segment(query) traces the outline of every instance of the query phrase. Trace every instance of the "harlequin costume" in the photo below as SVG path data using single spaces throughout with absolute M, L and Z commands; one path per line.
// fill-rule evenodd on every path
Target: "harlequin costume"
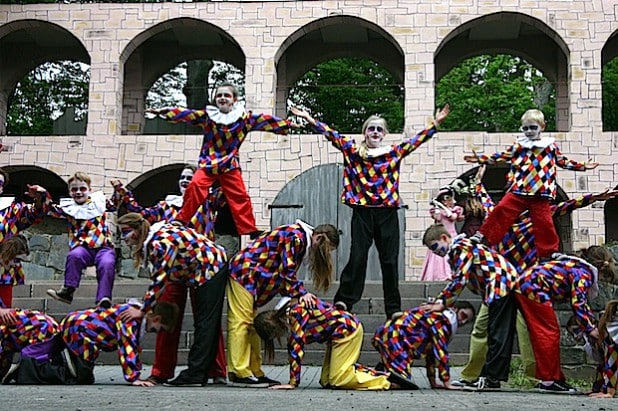
M 556 191 L 556 170 L 557 166 L 565 169 L 578 171 L 585 170 L 585 164 L 567 159 L 560 151 L 553 138 L 544 137 L 537 141 L 524 136 L 520 138 L 503 152 L 496 153 L 490 156 L 483 155 L 479 157 L 479 164 L 492 163 L 502 161 L 510 161 L 510 167 L 507 179 L 507 193 L 479 230 L 485 237 L 490 244 L 494 245 L 500 242 L 509 226 L 513 223 L 524 210 L 529 210 L 531 220 L 533 225 L 543 228 L 536 233 L 536 246 L 540 258 L 549 257 L 553 253 L 558 251 L 559 241 L 554 226 L 549 202 L 555 199 Z
M 249 377 L 263 377 L 260 339 L 252 325 L 258 308 L 272 300 L 275 296 L 300 297 L 307 293 L 303 283 L 295 276 L 311 245 L 312 227 L 299 220 L 295 224 L 278 226 L 271 232 L 263 234 L 251 242 L 230 261 L 230 280 L 227 287 L 228 310 L 227 315 L 227 337 L 228 371 L 234 378 L 241 379 Z
M 378 372 L 356 364 L 359 357 L 363 339 L 363 327 L 359 320 L 347 311 L 340 310 L 325 302 L 318 300 L 313 308 L 308 308 L 302 303 L 295 304 L 289 307 L 288 315 L 291 332 L 288 342 L 288 350 L 290 365 L 290 384 L 296 386 L 300 384 L 302 362 L 306 345 L 313 343 L 326 343 L 326 347 L 320 380 L 320 384 L 326 388 L 365 390 L 387 390 L 391 385 L 387 378 L 387 374 Z
M 365 150 L 350 137 L 343 136 L 322 122 L 317 122 L 313 129 L 325 136 L 335 147 L 343 153 L 344 167 L 341 201 L 352 208 L 350 259 L 340 275 L 340 285 L 333 301 L 345 303 L 348 311 L 361 299 L 364 289 L 367 267 L 368 252 L 374 240 L 379 253 L 383 284 L 386 316 L 390 317 L 393 313 L 401 311 L 401 299 L 398 283 L 399 279 L 398 266 L 400 235 L 398 212 L 401 202 L 398 191 L 400 166 L 403 159 L 422 144 L 431 139 L 436 132 L 435 125 L 412 137 L 404 139 L 400 144 Z
M 156 335 L 155 357 L 151 373 L 157 380 L 170 380 L 174 375 L 174 371 L 177 364 L 178 352 L 181 330 L 181 326 L 176 326 L 173 331 L 160 330 Z M 142 207 L 134 197 L 132 192 L 127 190 L 121 201 L 128 211 L 138 213 L 144 217 L 151 225 L 161 221 L 173 221 L 176 217 L 183 204 L 183 195 L 168 195 L 165 199 L 150 207 Z M 225 203 L 220 189 L 216 189 L 211 192 L 191 220 L 188 226 L 213 241 L 215 236 L 214 229 L 218 211 Z M 195 309 L 193 289 L 180 282 L 169 282 L 164 289 L 163 293 L 157 301 L 165 301 L 176 304 L 179 308 L 177 324 L 182 324 L 187 298 L 187 287 L 191 295 L 192 308 L 195 315 Z M 214 363 L 208 374 L 210 378 L 221 377 L 226 378 L 227 372 L 225 346 L 222 332 L 220 330 L 219 337 L 217 355 Z
M 29 227 L 42 221 L 51 201 L 50 195 L 46 192 L 41 194 L 41 200 L 37 200 L 34 204 L 28 204 L 21 202 L 15 202 L 13 197 L 0 197 L 0 242 L 1 242 L 16 235 L 21 231 Z M 0 263 L 0 298 L 7 307 L 11 307 L 12 303 L 13 287 L 17 285 L 23 285 L 25 280 L 25 274 L 21 262 L 17 262 L 8 268 Z
M 197 209 L 203 202 L 210 188 L 215 181 L 219 181 L 228 203 L 239 234 L 249 234 L 257 231 L 252 204 L 241 175 L 239 152 L 240 147 L 250 131 L 265 131 L 277 134 L 286 134 L 290 128 L 290 121 L 265 114 L 254 114 L 250 111 L 246 113 L 243 108 L 237 104 L 230 113 L 223 113 L 213 106 L 207 106 L 205 110 L 197 110 L 177 108 L 170 109 L 165 117 L 168 121 L 176 123 L 187 122 L 202 128 L 204 133 L 203 142 L 198 161 L 198 168 L 184 195 L 185 203 L 176 219 L 186 223 L 194 216 Z
M 131 320 L 124 323 L 120 318 L 120 314 L 127 310 L 132 305 L 126 304 L 112 306 L 107 309 L 100 307 L 69 313 L 61 322 L 60 326 L 63 341 L 72 354 L 84 362 L 94 365 L 101 351 L 108 352 L 117 351 L 125 380 L 129 382 L 136 381 L 140 377 L 142 366 L 140 358 L 141 348 L 140 341 L 145 332 L 146 320 Z
M 510 359 L 515 330 L 516 309 L 512 295 L 512 291 L 517 275 L 515 268 L 503 257 L 498 253 L 480 244 L 476 244 L 463 235 L 453 238 L 448 255 L 454 272 L 453 279 L 442 291 L 436 299 L 442 299 L 447 308 L 452 306 L 456 298 L 466 286 L 473 292 L 481 296 L 484 304 L 489 307 L 488 330 L 488 351 L 484 367 L 481 375 L 499 381 L 507 381 L 509 372 Z
M 98 287 L 95 302 L 99 302 L 104 298 L 111 300 L 115 276 L 115 253 L 111 235 L 106 220 L 107 207 L 105 198 L 103 193 L 99 191 L 90 194 L 89 199 L 83 204 L 79 204 L 70 198 L 62 199 L 59 205 L 52 204 L 49 214 L 53 217 L 66 219 L 68 224 L 69 242 L 69 252 L 66 259 L 65 270 L 64 286 L 75 289 L 79 287 L 83 270 L 89 266 L 96 266 L 96 271 Z
M 553 305 L 569 301 L 580 326 L 588 334 L 595 328 L 594 323 L 595 319 L 588 303 L 589 296 L 593 299 L 598 293 L 597 269 L 582 259 L 571 256 L 565 256 L 558 260 L 554 260 L 531 267 L 519 276 L 515 286 L 516 300 L 526 320 L 537 363 L 536 377 L 543 381 L 563 381 L 565 377 L 560 366 L 560 328 Z
M 455 310 L 447 309 L 441 312 L 427 312 L 417 308 L 404 311 L 403 315 L 388 321 L 377 329 L 372 340 L 372 344 L 379 353 L 387 371 L 394 371 L 410 379 L 412 375 L 412 367 L 415 359 L 425 358 L 427 375 L 430 380 L 435 379 L 435 370 L 438 369 L 440 380 L 446 382 L 450 381 L 448 344 L 452 336 L 456 333 L 458 327 L 457 316 Z
M 177 283 L 194 289 L 194 340 L 188 356 L 188 369 L 181 372 L 179 376 L 197 383 L 206 383 L 208 373 L 216 358 L 227 275 L 226 255 L 223 249 L 195 230 L 166 223 L 159 223 L 152 226 L 148 237 L 144 243 L 144 262 L 150 267 L 152 282 L 144 297 L 143 312 L 148 312 L 162 295 L 165 288 L 170 284 Z

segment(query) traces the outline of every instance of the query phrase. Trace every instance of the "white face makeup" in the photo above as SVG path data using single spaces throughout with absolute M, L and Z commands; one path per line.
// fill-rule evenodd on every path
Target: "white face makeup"
M 217 107 L 221 112 L 225 113 L 229 113 L 232 109 L 236 101 L 231 87 L 223 86 L 225 87 L 220 87 L 216 90 L 215 97 L 215 103 Z
M 121 235 L 121 240 L 125 241 L 125 242 L 128 246 L 132 246 L 137 244 L 137 236 L 133 228 L 127 225 L 120 225 Z
M 365 142 L 369 148 L 375 148 L 380 147 L 386 133 L 385 127 L 383 122 L 378 120 L 373 120 L 369 122 L 365 131 Z
M 524 132 L 525 136 L 531 140 L 540 140 L 541 136 L 542 127 L 537 123 L 533 121 L 526 121 L 522 124 L 521 129 L 521 131 Z
M 435 254 L 441 257 L 443 257 L 447 255 L 450 246 L 449 242 L 443 239 L 439 239 L 441 240 L 435 240 L 430 242 L 428 246 L 429 249 Z
M 70 194 L 74 201 L 78 204 L 83 204 L 87 201 L 90 194 L 90 188 L 85 182 L 78 180 L 73 180 L 69 185 L 69 190 Z
M 191 181 L 193 177 L 194 173 L 191 169 L 183 169 L 180 176 L 178 181 L 179 189 L 181 194 L 184 195 L 186 189 Z
M 457 310 L 457 315 L 458 325 L 461 326 L 465 325 L 467 323 L 472 319 L 474 315 L 472 310 L 468 308 L 462 309 L 464 308 Z

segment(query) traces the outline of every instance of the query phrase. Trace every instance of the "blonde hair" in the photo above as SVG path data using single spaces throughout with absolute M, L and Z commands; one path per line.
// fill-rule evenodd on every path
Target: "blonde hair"
M 527 110 L 522 116 L 521 119 L 521 123 L 528 122 L 534 122 L 538 124 L 543 126 L 545 125 L 545 121 L 543 112 L 537 109 L 529 109 L 531 110 Z
M 317 290 L 327 291 L 331 285 L 333 266 L 331 247 L 337 248 L 339 244 L 339 232 L 337 228 L 330 224 L 324 224 L 315 227 L 313 233 L 316 237 L 308 253 L 308 259 L 309 267 L 312 272 L 312 277 L 313 283 Z
M 362 134 L 365 134 L 367 128 L 370 122 L 374 121 L 381 122 L 385 131 L 385 133 L 389 133 L 388 128 L 386 120 L 382 117 L 376 115 L 372 115 L 363 123 L 362 128 Z
M 133 250 L 132 255 L 135 267 L 139 267 L 143 261 L 142 248 L 145 241 L 148 235 L 150 227 L 150 223 L 137 213 L 127 213 L 119 218 L 117 221 L 117 225 L 126 225 L 132 228 L 136 232 L 137 238 L 137 242 Z
M 436 223 L 427 228 L 424 234 L 422 241 L 425 246 L 429 247 L 429 243 L 433 241 L 438 241 L 442 235 L 446 235 L 450 238 L 450 234 L 442 223 Z
M 70 177 L 67 184 L 69 184 L 69 185 L 74 181 L 81 181 L 85 183 L 90 187 L 91 183 L 91 179 L 88 174 L 87 174 L 83 172 L 77 172 L 72 176 Z

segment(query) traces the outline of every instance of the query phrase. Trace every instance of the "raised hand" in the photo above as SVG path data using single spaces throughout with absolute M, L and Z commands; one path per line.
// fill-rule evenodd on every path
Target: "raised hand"
M 450 107 L 447 103 L 442 109 L 438 109 L 436 112 L 435 117 L 435 122 L 436 126 L 440 125 L 446 118 L 450 112 Z

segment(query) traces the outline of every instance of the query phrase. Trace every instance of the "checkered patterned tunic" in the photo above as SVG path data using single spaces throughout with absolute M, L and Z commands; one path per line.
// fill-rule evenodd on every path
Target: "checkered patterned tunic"
M 467 238 L 460 235 L 454 239 L 448 254 L 450 263 L 454 273 L 453 279 L 442 291 L 437 298 L 442 299 L 446 306 L 452 306 L 456 298 L 466 286 L 473 292 L 482 296 L 484 303 L 488 305 L 495 300 L 508 295 L 514 287 L 517 271 L 502 255 L 482 245 L 476 245 Z
M 209 118 L 205 110 L 195 110 L 179 108 L 173 108 L 166 115 L 167 120 L 174 123 L 187 122 L 203 128 L 204 137 L 198 161 L 198 167 L 205 168 L 208 174 L 221 174 L 240 167 L 239 160 L 239 149 L 250 131 L 265 131 L 277 134 L 286 134 L 290 128 L 290 121 L 265 114 L 252 114 L 252 112 L 244 113 L 241 118 L 229 125 L 217 124 Z
M 360 146 L 351 138 L 340 135 L 338 131 L 332 129 L 327 125 L 318 121 L 315 130 L 320 133 L 325 135 L 332 145 L 343 153 L 344 161 L 343 189 L 340 201 L 348 205 L 382 207 L 398 207 L 402 204 L 398 193 L 400 166 L 403 159 L 432 137 L 436 132 L 434 125 L 397 145 L 393 145 L 389 151 L 378 156 L 363 158 L 359 152 Z
M 431 378 L 435 378 L 435 368 L 438 368 L 440 378 L 443 382 L 450 381 L 448 345 L 452 332 L 452 325 L 443 312 L 426 312 L 417 307 L 406 311 L 403 315 L 394 320 L 389 320 L 377 329 L 372 340 L 372 344 L 382 357 L 383 363 L 396 372 L 407 377 L 411 376 L 414 359 L 426 358 L 427 375 Z
M 110 231 L 106 223 L 106 214 L 104 213 L 100 216 L 86 220 L 76 219 L 66 213 L 58 205 L 51 205 L 51 209 L 49 213 L 52 217 L 66 219 L 68 224 L 69 244 L 70 249 L 80 246 L 85 246 L 94 249 L 108 246 L 113 247 Z
M 30 310 L 15 309 L 17 320 L 16 324 L 11 326 L 0 324 L 0 354 L 4 353 L 19 352 L 24 348 L 33 344 L 46 341 L 50 339 L 59 332 L 60 328 L 55 319 L 38 311 Z
M 148 312 L 154 305 L 161 294 L 168 281 L 180 282 L 188 287 L 197 287 L 209 281 L 226 263 L 227 259 L 224 249 L 193 229 L 177 226 L 170 224 L 165 224 L 157 231 L 153 235 L 146 247 L 146 259 L 151 271 L 152 282 L 144 297 L 143 311 Z
M 302 228 L 300 224 L 291 224 L 277 227 L 272 231 L 257 238 L 237 254 L 230 263 L 230 277 L 239 283 L 254 296 L 254 308 L 263 306 L 278 295 L 292 297 L 299 297 L 307 293 L 303 283 L 296 278 L 296 274 L 302 263 L 308 243 L 307 234 Z
M 289 318 L 291 333 L 288 342 L 288 349 L 290 365 L 290 384 L 298 386 L 300 382 L 302 361 L 304 354 L 304 346 L 311 343 L 326 343 L 349 336 L 359 328 L 359 320 L 347 311 L 339 310 L 326 302 L 318 300 L 314 308 L 309 309 L 301 302 L 290 307 Z
M 189 222 L 187 226 L 197 231 L 198 233 L 206 235 L 209 239 L 214 241 L 215 235 L 214 229 L 216 220 L 217 210 L 221 208 L 225 203 L 223 192 L 219 189 L 215 189 L 207 196 L 203 205 L 199 207 L 196 213 Z M 161 221 L 174 221 L 180 210 L 178 206 L 169 203 L 165 201 L 161 201 L 150 207 L 144 207 L 139 204 L 131 191 L 127 190 L 125 196 L 123 196 L 122 201 L 128 211 L 137 213 L 141 215 L 151 224 Z
M 6 239 L 13 237 L 23 230 L 42 221 L 51 200 L 50 194 L 46 193 L 46 202 L 37 206 L 34 204 L 29 204 L 18 202 L 13 202 L 6 208 L 0 211 L 0 243 Z M 19 285 L 24 284 L 25 274 L 21 263 L 17 263 L 11 267 L 6 267 L 0 264 L 0 285 Z
M 601 383 L 601 391 L 606 393 L 608 388 L 617 389 L 618 387 L 618 342 L 614 341 L 609 333 L 606 332 L 606 334 L 603 340 L 603 349 L 604 361 L 600 368 L 602 368 L 601 372 L 602 376 Z
M 575 257 L 551 261 L 531 267 L 519 276 L 514 291 L 538 303 L 552 306 L 553 303 L 558 304 L 566 302 L 570 303 L 579 323 L 588 333 L 594 329 L 594 316 L 588 303 L 587 294 L 593 283 L 593 274 L 588 266 Z
M 60 326 L 63 340 L 68 348 L 77 356 L 90 363 L 94 363 L 98 357 L 100 351 L 109 352 L 118 351 L 119 358 L 125 380 L 131 383 L 139 378 L 142 366 L 139 356 L 141 351 L 139 342 L 141 331 L 141 321 L 132 320 L 126 323 L 120 320 L 120 314 L 132 306 L 124 303 L 123 305 L 115 305 L 108 309 L 96 308 L 69 313 L 61 322 Z
M 479 163 L 483 164 L 504 161 L 511 161 L 510 169 L 507 177 L 508 191 L 518 195 L 533 196 L 540 196 L 554 199 L 556 194 L 556 166 L 566 169 L 578 171 L 585 170 L 584 163 L 569 160 L 560 151 L 556 144 L 552 143 L 544 148 L 526 148 L 516 142 L 503 152 L 496 153 L 490 156 L 484 155 L 479 156 Z

